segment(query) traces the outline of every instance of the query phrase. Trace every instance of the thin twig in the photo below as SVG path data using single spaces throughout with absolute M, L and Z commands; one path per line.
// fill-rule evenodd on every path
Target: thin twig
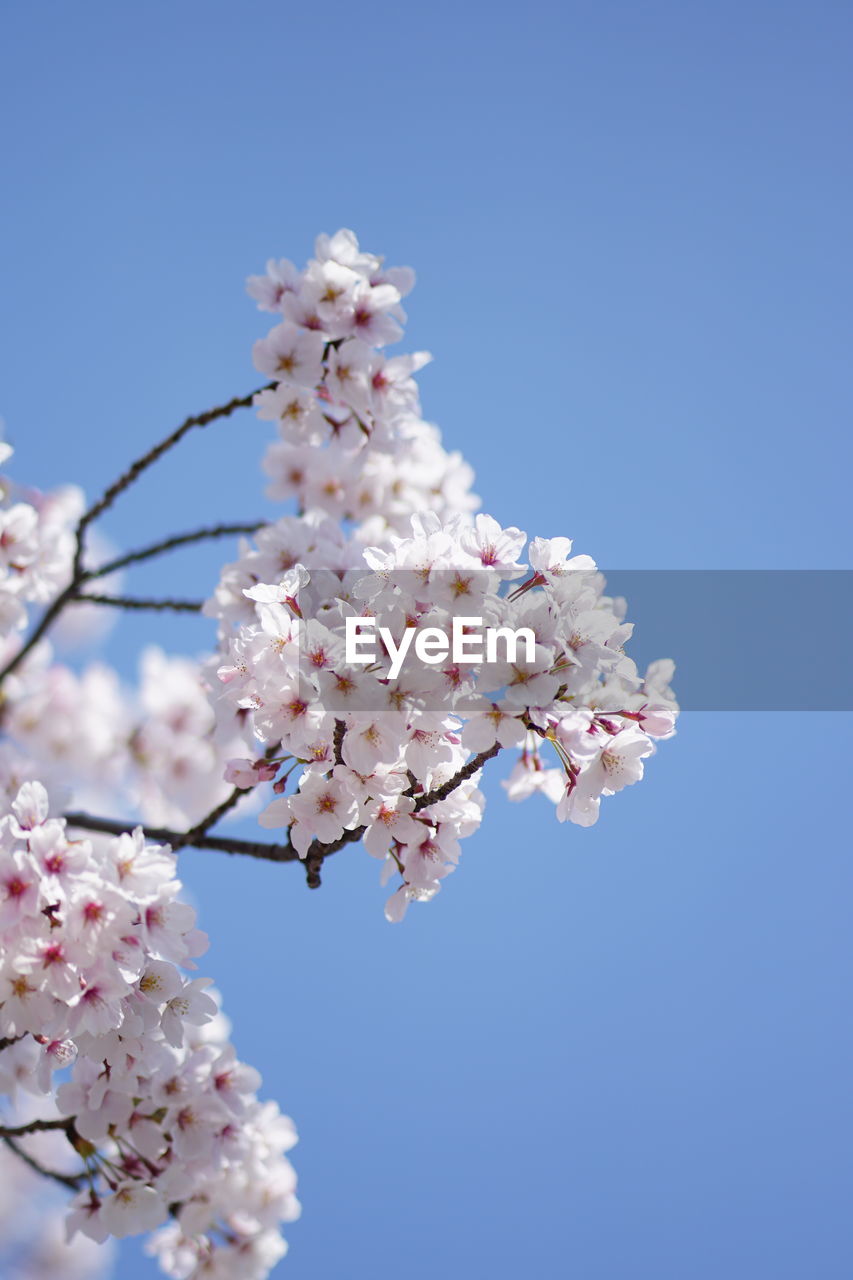
M 200 833 L 207 819 L 195 829 L 182 833 L 165 828 L 151 827 L 137 823 L 116 821 L 78 812 L 65 813 L 65 820 L 72 826 L 92 831 L 118 835 L 130 832 L 140 825 L 148 838 L 168 844 L 177 849 L 184 847 L 215 850 L 275 862 L 304 861 L 308 886 L 313 889 L 320 886 L 320 873 L 324 860 L 347 845 L 361 839 L 366 831 L 365 825 L 346 830 L 336 840 L 325 843 L 315 839 L 302 860 L 289 839 L 285 844 L 257 842 Z M 469 779 L 501 750 L 497 742 L 492 748 L 475 756 L 450 779 L 439 787 L 419 797 L 415 804 L 415 811 L 419 811 L 446 798 L 460 785 Z M 231 796 L 226 804 L 237 803 Z
M 42 638 L 66 605 L 75 599 L 80 587 L 89 576 L 82 563 L 85 549 L 85 533 L 90 524 L 114 503 L 115 499 L 161 456 L 180 441 L 189 430 L 197 426 L 203 427 L 215 420 L 229 415 L 237 409 L 250 406 L 258 392 L 254 391 L 246 396 L 236 397 L 224 404 L 206 412 L 188 417 L 176 430 L 132 464 L 80 518 L 75 531 L 75 550 L 70 581 L 49 606 L 25 642 L 0 671 L 0 685 L 13 673 Z M 276 383 L 270 383 L 265 389 L 273 388 Z
M 168 436 L 135 461 L 131 465 L 82 516 L 76 529 L 77 547 L 73 568 L 73 578 L 78 581 L 81 574 L 85 532 L 89 525 L 111 506 L 119 495 L 132 485 L 141 474 L 184 437 L 193 427 L 203 427 L 216 420 L 229 415 L 237 409 L 251 406 L 257 390 L 245 396 L 233 398 L 225 404 L 199 414 L 189 416 Z M 273 388 L 276 384 L 271 382 L 266 389 Z
M 218 836 L 195 836 L 191 847 L 248 856 L 274 862 L 284 862 L 297 861 L 299 856 L 290 843 L 279 845 Z M 166 844 L 186 844 L 186 834 L 166 828 L 149 826 L 136 822 L 118 821 L 78 812 L 69 812 L 64 816 L 70 826 L 102 833 L 118 835 L 129 833 L 141 826 L 146 836 L 152 840 Z
M 130 552 L 94 569 L 85 570 L 85 577 L 87 581 L 106 576 L 131 564 L 138 563 L 185 545 L 207 540 L 231 536 L 253 534 L 264 525 L 265 521 L 256 521 L 251 523 L 233 524 L 222 524 L 172 536 L 156 544 Z
M 36 1119 L 17 1126 L 11 1126 L 0 1125 L 0 1137 L 7 1138 L 17 1138 L 38 1132 L 63 1131 L 68 1135 L 74 1132 L 74 1124 L 73 1119 L 67 1117 L 51 1119 Z
M 128 610 L 145 610 L 201 613 L 203 601 L 140 598 L 94 594 L 82 591 L 73 593 L 71 600 L 75 602 L 82 602 Z
M 65 1174 L 46 1168 L 20 1146 L 18 1142 L 12 1137 L 4 1134 L 0 1136 L 7 1147 L 17 1155 L 28 1167 L 41 1176 L 48 1178 L 73 1191 L 78 1191 L 86 1176 L 84 1171 L 77 1175 Z
M 175 842 L 171 842 L 173 852 L 177 852 L 180 848 L 193 845 L 197 839 L 204 836 L 224 815 L 233 809 L 244 795 L 248 794 L 252 787 L 246 788 L 235 787 L 227 798 L 197 823 L 182 837 Z M 270 761 L 280 749 L 282 743 L 276 742 L 267 747 L 263 757 L 264 761 Z

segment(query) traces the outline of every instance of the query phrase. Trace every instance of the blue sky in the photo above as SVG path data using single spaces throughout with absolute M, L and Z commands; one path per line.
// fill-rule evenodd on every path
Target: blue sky
M 315 233 L 352 225 L 366 246 L 418 270 L 405 346 L 435 353 L 420 379 L 426 413 L 473 464 L 486 511 L 535 535 L 569 534 L 602 564 L 628 568 L 849 568 L 850 276 L 850 66 L 853 15 L 843 3 L 429 5 L 220 3 L 70 6 L 38 0 L 0 12 L 3 158 L 0 404 L 19 479 L 43 486 L 78 480 L 93 494 L 183 416 L 254 387 L 249 348 L 266 324 L 241 291 L 268 256 L 308 257 Z M 486 820 L 439 899 L 394 929 L 383 921 L 375 865 L 362 851 L 340 853 L 313 895 L 293 868 L 258 867 L 188 850 L 181 863 L 213 943 L 206 965 L 226 995 L 238 1047 L 297 1121 L 304 1213 L 278 1274 L 296 1279 L 556 1276 L 590 1280 L 847 1279 L 853 1266 L 849 995 L 849 716 L 689 712 L 637 787 L 607 802 L 596 830 L 559 828 L 547 803 L 505 804 L 493 770 Z M 194 437 L 112 514 L 104 530 L 122 547 L 205 521 L 266 513 L 257 464 L 268 428 L 248 416 Z M 125 670 L 150 638 L 193 653 L 210 642 L 202 621 L 133 619 L 118 626 L 109 654 Z M 767 646 L 791 648 L 791 668 L 821 680 L 821 625 L 790 610 L 767 618 Z M 162 563 L 157 587 L 191 596 L 206 592 L 215 563 L 199 552 Z M 132 1245 L 121 1263 L 122 1280 L 155 1274 Z

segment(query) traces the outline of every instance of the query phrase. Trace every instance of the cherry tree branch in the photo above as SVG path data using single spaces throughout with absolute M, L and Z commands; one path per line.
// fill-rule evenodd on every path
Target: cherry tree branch
M 249 793 L 253 788 L 243 788 L 235 786 L 229 796 L 190 829 L 185 835 L 174 842 L 170 841 L 174 853 L 188 845 L 192 846 L 194 841 L 206 835 L 209 830 L 227 813 L 235 807 L 243 796 Z M 275 757 L 281 746 L 280 741 L 267 746 L 262 759 L 268 762 Z
M 0 1137 L 7 1147 L 32 1170 L 41 1176 L 54 1181 L 72 1191 L 79 1191 L 85 1178 L 85 1172 L 76 1175 L 63 1173 L 46 1168 L 21 1146 L 15 1138 L 4 1133 L 0 1133 Z
M 175 851 L 184 847 L 214 850 L 275 862 L 304 862 L 308 887 L 320 887 L 320 873 L 324 860 L 349 844 L 360 841 L 367 829 L 365 825 L 345 830 L 340 837 L 330 842 L 313 841 L 302 860 L 290 841 L 278 844 L 205 834 L 222 814 L 230 809 L 245 792 L 236 788 L 234 793 L 195 828 L 182 833 L 170 829 L 114 820 L 78 812 L 69 812 L 64 815 L 69 825 L 85 830 L 116 835 L 128 833 L 141 826 L 147 838 L 171 845 Z M 496 742 L 493 747 L 476 755 L 444 784 L 418 797 L 414 805 L 416 813 L 443 800 L 481 769 L 488 760 L 496 756 L 502 747 Z
M 199 835 L 188 838 L 192 833 L 183 833 L 160 827 L 142 826 L 146 838 L 178 848 L 190 847 L 202 850 L 212 850 L 279 863 L 290 862 L 304 862 L 308 887 L 315 888 L 320 886 L 319 870 L 324 859 L 350 843 L 360 840 L 366 830 L 364 826 L 344 831 L 341 837 L 332 842 L 313 841 L 303 860 L 289 840 L 282 844 L 220 836 Z M 70 812 L 63 815 L 70 826 L 101 833 L 119 835 L 131 832 L 142 824 L 108 819 L 84 813 Z
M 221 836 L 198 835 L 193 837 L 191 843 L 187 838 L 192 832 L 178 832 L 169 828 L 149 826 L 138 822 L 114 820 L 79 812 L 69 812 L 63 815 L 70 826 L 105 834 L 122 835 L 142 826 L 145 836 L 153 841 L 180 847 L 191 847 L 253 857 L 274 862 L 284 862 L 297 861 L 299 856 L 292 845 L 260 842 Z
M 253 534 L 267 522 L 261 520 L 249 523 L 222 524 L 172 536 L 152 545 L 125 554 L 95 569 L 85 571 L 85 579 L 89 581 L 106 576 L 130 565 L 144 561 L 185 545 L 234 535 Z
M 112 506 L 118 496 L 131 486 L 142 473 L 182 439 L 193 427 L 203 427 L 220 418 L 228 416 L 238 408 L 250 406 L 258 392 L 254 391 L 243 397 L 236 397 L 221 406 L 187 418 L 172 433 L 135 461 L 80 518 L 75 531 L 75 550 L 72 566 L 71 580 L 48 607 L 28 638 L 0 671 L 0 684 L 13 673 L 43 637 L 64 608 L 76 598 L 82 585 L 91 577 L 103 576 L 101 570 L 91 572 L 83 568 L 82 562 L 85 549 L 85 534 L 88 527 L 105 511 Z M 272 382 L 264 390 L 276 386 Z
M 187 417 L 174 431 L 136 460 L 129 467 L 82 516 L 76 530 L 77 549 L 73 567 L 73 578 L 78 579 L 83 572 L 82 563 L 85 531 L 91 523 L 112 506 L 118 496 L 131 486 L 138 477 L 169 450 L 179 443 L 190 430 L 196 427 L 203 427 L 216 420 L 228 416 L 239 408 L 251 406 L 257 391 L 253 391 L 245 396 L 233 398 L 224 404 L 198 414 Z M 271 383 L 265 389 L 273 388 L 276 384 Z
M 0 1138 L 17 1138 L 39 1132 L 64 1131 L 71 1141 L 74 1134 L 74 1120 L 66 1117 L 51 1119 L 36 1119 L 17 1126 L 11 1126 L 0 1125 Z
M 166 598 L 162 599 L 141 598 L 93 594 L 82 591 L 71 595 L 70 599 L 74 602 L 86 602 L 92 604 L 129 610 L 145 610 L 201 613 L 203 601 L 182 600 Z
M 63 1132 L 71 1146 L 77 1151 L 79 1139 L 73 1117 L 50 1119 L 36 1119 L 17 1126 L 0 1125 L 0 1137 L 7 1147 L 36 1173 L 59 1183 L 65 1187 L 77 1191 L 85 1177 L 84 1170 L 77 1174 L 68 1174 L 49 1169 L 43 1165 L 20 1145 L 18 1139 L 41 1132 Z
M 495 757 L 501 750 L 500 744 L 496 741 L 492 748 L 477 754 L 460 769 L 451 779 L 433 790 L 418 797 L 415 802 L 415 811 L 418 812 L 445 799 L 463 783 L 469 779 L 482 768 L 487 761 Z
M 340 765 L 344 763 L 342 753 L 343 742 L 346 730 L 346 725 L 344 721 L 336 718 L 333 737 L 333 748 L 335 763 Z

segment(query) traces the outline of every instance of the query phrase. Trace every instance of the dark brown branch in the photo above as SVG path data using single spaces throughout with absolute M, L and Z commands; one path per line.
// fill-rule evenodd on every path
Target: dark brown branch
M 501 749 L 500 744 L 496 742 L 493 747 L 476 755 L 449 780 L 433 790 L 418 797 L 415 803 L 415 813 L 445 799 L 464 782 L 469 779 L 482 768 L 487 761 L 495 757 Z
M 366 827 L 361 826 L 357 828 L 345 830 L 340 837 L 333 841 L 325 844 L 315 839 L 309 847 L 304 860 L 306 872 L 306 883 L 310 889 L 319 888 L 321 884 L 320 874 L 324 860 L 348 844 L 359 841 L 363 837 Z
M 178 852 L 182 847 L 194 845 L 196 841 L 205 835 L 210 828 L 214 826 L 219 819 L 234 808 L 241 798 L 253 788 L 244 789 L 235 787 L 227 798 L 194 827 L 174 841 L 170 841 L 173 851 Z
M 452 777 L 446 782 L 432 791 L 421 796 L 415 802 L 414 811 L 418 812 L 446 798 L 463 783 L 480 770 L 488 760 L 496 756 L 501 749 L 501 745 L 496 742 L 492 748 L 476 755 Z M 324 859 L 349 844 L 362 839 L 367 826 L 361 826 L 357 828 L 345 830 L 339 838 L 334 841 L 324 844 L 316 840 L 310 845 L 305 858 L 307 883 L 309 888 L 320 887 L 320 873 Z
M 234 808 L 242 797 L 254 788 L 245 788 L 235 787 L 227 798 L 203 818 L 183 836 L 176 841 L 170 842 L 175 853 L 184 846 L 193 846 L 197 840 L 205 835 L 223 816 Z M 280 749 L 282 743 L 278 742 L 267 747 L 263 757 L 266 762 L 272 760 Z
M 419 797 L 415 802 L 414 811 L 418 812 L 448 797 L 456 789 L 481 769 L 487 761 L 497 755 L 501 748 L 497 741 L 492 748 L 473 757 L 451 778 L 439 787 Z M 308 888 L 320 887 L 320 873 L 324 859 L 347 845 L 362 838 L 366 829 L 366 825 L 353 829 L 345 830 L 339 838 L 334 841 L 324 844 L 316 840 L 310 845 L 305 859 Z
M 95 569 L 85 570 L 85 577 L 87 581 L 106 576 L 132 564 L 141 562 L 185 545 L 224 537 L 255 533 L 264 525 L 265 521 L 256 521 L 251 523 L 233 524 L 222 524 L 172 536 L 156 544 L 127 553 Z
M 0 1052 L 13 1045 L 24 1038 L 22 1034 L 17 1036 L 7 1037 L 0 1037 Z
M 132 464 L 125 473 L 106 490 L 102 497 L 85 512 L 78 522 L 75 533 L 76 545 L 70 582 L 48 607 L 31 634 L 0 672 L 0 686 L 8 675 L 12 674 L 43 637 L 65 606 L 75 598 L 81 585 L 87 580 L 89 574 L 83 567 L 86 530 L 93 521 L 112 505 L 117 497 L 135 482 L 138 476 L 184 437 L 188 431 L 197 426 L 202 427 L 217 419 L 227 416 L 239 408 L 250 406 L 257 391 L 246 396 L 234 398 L 221 406 L 187 418 L 176 430 Z M 276 384 L 269 383 L 265 389 L 273 388 Z
M 74 602 L 87 602 L 93 604 L 130 610 L 145 610 L 201 613 L 203 601 L 168 599 L 151 599 L 92 594 L 82 591 L 73 593 L 70 598 Z
M 182 439 L 194 427 L 203 427 L 216 420 L 228 416 L 238 408 L 249 407 L 258 392 L 254 391 L 246 396 L 233 398 L 225 404 L 199 414 L 189 416 L 168 436 L 135 461 L 130 466 L 81 517 L 76 530 L 77 546 L 73 569 L 73 579 L 78 582 L 83 572 L 82 565 L 85 532 L 89 525 L 113 504 L 117 497 L 132 485 L 142 473 Z M 275 387 L 274 382 L 267 387 Z
M 324 860 L 349 844 L 361 840 L 366 829 L 365 825 L 346 830 L 336 840 L 326 843 L 315 839 L 308 848 L 305 858 L 301 859 L 289 839 L 284 845 L 202 834 L 216 819 L 211 815 L 195 828 L 185 833 L 131 822 L 123 822 L 81 813 L 69 812 L 64 815 L 69 825 L 86 830 L 117 835 L 130 832 L 137 826 L 142 825 L 146 837 L 172 846 L 175 850 L 185 847 L 214 850 L 276 862 L 304 861 L 308 886 L 313 889 L 320 886 L 320 873 Z M 448 781 L 417 799 L 415 805 L 416 812 L 447 798 L 460 785 L 469 779 L 501 750 L 497 742 L 492 748 L 475 756 Z M 220 808 L 224 814 L 244 792 L 235 789 L 238 797 L 231 796 Z
M 77 1133 L 73 1116 L 53 1119 L 36 1119 L 17 1126 L 0 1125 L 0 1137 L 7 1146 L 36 1173 L 55 1181 L 72 1190 L 78 1190 L 85 1176 L 83 1171 L 76 1175 L 63 1173 L 47 1169 L 18 1143 L 20 1138 L 41 1132 L 63 1132 L 69 1143 L 77 1150 L 80 1139 Z
M 68 1136 L 74 1133 L 73 1120 L 67 1117 L 47 1120 L 43 1119 L 36 1119 L 18 1126 L 9 1127 L 4 1125 L 0 1125 L 0 1137 L 7 1138 L 17 1138 L 38 1132 L 59 1131 L 64 1131 Z
M 248 856 L 275 862 L 298 861 L 298 853 L 289 843 L 280 845 L 218 836 L 199 835 L 193 838 L 191 847 Z M 181 847 L 189 844 L 184 833 L 165 828 L 148 826 L 137 822 L 117 821 L 83 813 L 71 812 L 64 815 L 69 825 L 82 829 L 108 834 L 118 835 L 131 832 L 137 827 L 141 826 L 147 838 L 158 842 Z
M 83 1183 L 86 1175 L 83 1171 L 78 1175 L 66 1174 L 46 1168 L 20 1146 L 14 1137 L 4 1134 L 0 1134 L 4 1143 L 17 1156 L 32 1170 L 39 1175 L 54 1181 L 73 1191 L 78 1191 Z

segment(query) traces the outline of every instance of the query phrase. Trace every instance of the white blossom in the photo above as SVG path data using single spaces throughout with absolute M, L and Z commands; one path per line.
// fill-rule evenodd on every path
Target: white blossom
M 215 991 L 194 967 L 207 942 L 181 893 L 172 848 L 146 838 L 143 824 L 163 828 L 176 848 L 255 801 L 259 825 L 307 865 L 309 884 L 330 851 L 359 841 L 382 865 L 386 919 L 400 922 L 412 902 L 430 902 L 459 865 L 463 843 L 483 821 L 482 770 L 497 753 L 513 753 L 503 786 L 511 802 L 539 793 L 556 806 L 556 819 L 587 827 L 598 819 L 601 800 L 640 780 L 657 741 L 674 734 L 677 714 L 670 661 L 653 663 L 643 678 L 627 652 L 633 627 L 588 554 L 573 555 L 569 537 L 534 537 L 479 510 L 470 466 L 422 416 L 416 375 L 431 357 L 387 350 L 402 337 L 413 274 L 361 249 L 352 231 L 317 237 L 314 257 L 302 271 L 287 259 L 271 259 L 247 291 L 276 322 L 253 346 L 255 366 L 271 383 L 252 398 L 258 418 L 275 426 L 262 461 L 270 499 L 295 504 L 247 538 L 207 591 L 214 652 L 196 660 L 145 649 L 135 687 L 102 662 L 73 669 L 56 657 L 52 635 L 20 651 L 33 608 L 50 604 L 74 578 L 77 525 L 86 507 L 77 489 L 45 495 L 0 485 L 0 661 L 15 666 L 3 682 L 0 802 L 0 1090 L 16 1108 L 40 1105 L 65 1128 L 49 1135 L 84 1178 L 68 1212 L 69 1235 L 94 1241 L 154 1230 L 149 1246 L 167 1274 L 183 1280 L 263 1280 L 287 1248 L 279 1229 L 300 1213 L 288 1151 L 297 1137 L 273 1102 L 259 1102 L 260 1075 L 236 1057 Z M 61 817 L 85 808 L 127 812 L 142 824 L 119 835 L 100 835 Z M 377 648 L 363 662 L 348 656 L 348 626 L 372 630 Z M 492 633 L 496 645 L 475 651 L 479 627 Z

